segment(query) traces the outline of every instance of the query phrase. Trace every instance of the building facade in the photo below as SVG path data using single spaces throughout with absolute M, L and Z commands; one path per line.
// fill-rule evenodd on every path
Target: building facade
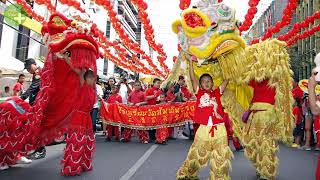
M 0 54 L 2 58 L 0 62 L 0 67 L 19 71 L 23 69 L 23 62 L 28 58 L 36 58 L 46 56 L 48 49 L 42 42 L 41 35 L 21 25 L 15 27 L 11 26 L 4 20 L 3 15 L 0 15 Z M 113 0 L 112 2 L 114 11 L 118 13 L 118 17 L 125 31 L 133 41 L 143 45 L 142 49 L 149 54 L 149 47 L 146 42 L 144 37 L 141 23 L 138 17 L 138 9 L 127 0 Z M 96 5 L 89 0 L 79 0 L 82 6 L 90 16 L 92 20 L 96 23 L 99 29 L 105 32 L 105 34 L 109 41 L 119 41 L 119 37 L 112 26 L 106 11 L 102 8 Z M 135 73 L 117 67 L 115 64 L 107 59 L 98 59 L 97 62 L 98 76 L 112 76 L 116 73 L 125 74 L 133 74 Z M 48 19 L 50 15 L 46 8 L 35 3 L 32 3 L 33 9 L 39 14 Z M 53 2 L 60 13 L 67 13 L 69 7 L 61 4 L 56 0 Z M 0 2 L 0 14 L 3 14 L 5 10 L 10 5 L 10 2 Z M 112 50 L 112 53 L 116 55 L 118 53 Z M 38 61 L 41 66 L 42 62 Z
M 297 41 L 297 42 L 294 46 L 294 51 L 298 52 L 297 53 L 295 57 L 292 57 L 292 59 L 296 64 L 296 69 L 294 69 L 295 73 L 299 79 L 305 79 L 309 77 L 313 68 L 314 68 L 314 58 L 317 53 L 320 53 L 320 32 L 318 32 L 313 35 L 305 39 Z M 298 22 L 299 22 L 303 21 L 306 17 L 311 15 L 320 10 L 320 0 L 299 0 L 299 5 L 296 12 L 296 17 Z M 319 19 L 312 24 L 310 24 L 309 28 L 311 28 L 320 23 Z M 302 29 L 302 32 L 308 29 L 307 27 L 306 29 Z

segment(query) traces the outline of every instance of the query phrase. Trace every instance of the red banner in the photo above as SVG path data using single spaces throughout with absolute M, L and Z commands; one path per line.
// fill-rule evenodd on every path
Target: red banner
M 165 127 L 171 127 L 183 125 L 186 121 L 192 121 L 194 114 L 195 106 L 195 102 L 175 103 L 171 103 L 155 105 L 139 106 L 130 106 L 122 104 L 108 104 L 104 102 L 101 102 L 101 106 L 100 115 L 104 122 L 104 123 L 128 128 L 144 130 L 149 129 L 155 129 Z

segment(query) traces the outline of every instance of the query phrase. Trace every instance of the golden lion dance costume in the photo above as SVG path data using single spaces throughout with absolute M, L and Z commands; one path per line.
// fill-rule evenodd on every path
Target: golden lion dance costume
M 80 78 L 71 67 L 88 70 L 90 67 L 96 74 L 96 60 L 99 54 L 98 45 L 93 36 L 96 32 L 96 27 L 91 24 L 88 18 L 75 14 L 70 15 L 70 19 L 60 14 L 52 14 L 48 23 L 42 27 L 42 33 L 44 36 L 44 42 L 49 46 L 49 51 L 41 75 L 42 78 L 41 83 L 40 90 L 33 106 L 30 106 L 25 102 L 18 98 L 12 98 L 5 102 L 0 104 L 0 165 L 11 165 L 15 164 L 17 154 L 26 155 L 29 151 L 50 143 L 56 138 L 67 132 L 67 143 L 65 151 L 65 157 L 62 163 L 64 166 L 62 172 L 63 175 L 74 175 L 84 171 L 92 170 L 92 159 L 95 146 L 95 141 L 91 126 L 91 121 L 88 110 L 90 108 L 83 105 L 84 104 L 90 105 L 94 103 L 96 95 L 94 90 L 80 84 Z M 71 66 L 65 62 L 65 58 L 70 59 Z
M 292 73 L 289 63 L 289 57 L 285 49 L 286 43 L 276 40 L 269 40 L 247 47 L 242 39 L 238 30 L 240 23 L 235 20 L 234 10 L 221 3 L 217 3 L 213 0 L 202 0 L 197 3 L 195 8 L 184 10 L 181 14 L 181 19 L 174 22 L 172 27 L 174 32 L 177 33 L 181 50 L 178 58 L 173 68 L 172 72 L 164 83 L 164 85 L 175 79 L 182 74 L 187 77 L 187 83 L 190 90 L 192 89 L 189 75 L 188 67 L 192 65 L 198 78 L 205 73 L 209 73 L 213 78 L 216 86 L 224 80 L 229 80 L 228 86 L 221 99 L 225 112 L 227 112 L 232 120 L 233 128 L 235 134 L 245 145 L 245 154 L 253 163 L 259 176 L 263 179 L 275 179 L 277 171 L 278 160 L 276 154 L 278 148 L 277 141 L 280 140 L 286 143 L 293 143 L 292 130 L 294 125 L 292 113 L 292 106 L 293 102 L 291 92 Z M 194 176 L 193 171 L 188 171 L 187 167 L 185 172 L 178 171 L 177 175 L 177 179 L 189 179 Z M 198 155 L 195 159 L 191 169 L 199 169 L 202 159 Z M 191 148 L 199 152 L 204 148 L 210 148 L 210 144 Z M 247 123 L 243 123 L 242 118 L 246 109 L 249 115 Z M 210 179 L 224 179 L 212 175 L 210 175 Z M 205 131 L 199 129 L 197 133 L 203 134 Z M 194 61 L 192 64 L 187 63 L 190 58 Z M 217 166 L 222 168 L 222 163 Z

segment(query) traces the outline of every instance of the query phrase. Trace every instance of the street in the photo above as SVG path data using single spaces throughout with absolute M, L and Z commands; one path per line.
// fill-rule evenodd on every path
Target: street
M 176 171 L 184 160 L 191 143 L 189 140 L 172 140 L 168 142 L 168 145 L 142 144 L 135 140 L 129 143 L 111 142 L 105 142 L 101 136 L 97 136 L 97 149 L 95 154 L 93 171 L 74 177 L 68 177 L 67 179 L 88 180 L 141 180 L 174 180 Z M 17 165 L 7 170 L 0 172 L 0 180 L 23 180 L 27 179 L 36 180 L 55 180 L 66 179 L 60 176 L 60 161 L 63 156 L 63 152 L 64 144 L 47 146 L 47 156 L 45 159 L 33 161 L 31 165 Z M 282 180 L 314 180 L 318 153 L 314 151 L 305 151 L 289 148 L 281 145 L 279 154 L 280 160 L 279 174 L 277 179 Z M 240 180 L 256 180 L 255 171 L 247 159 L 244 157 L 243 152 L 234 152 L 234 157 L 232 166 L 231 179 Z M 200 179 L 206 179 L 209 174 L 209 170 L 207 166 L 199 175 Z

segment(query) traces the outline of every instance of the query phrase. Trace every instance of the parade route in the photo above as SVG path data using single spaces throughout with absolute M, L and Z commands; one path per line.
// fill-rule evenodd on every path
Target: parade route
M 64 144 L 56 145 L 47 147 L 47 156 L 45 159 L 33 161 L 31 165 L 18 165 L 0 173 L 0 180 L 21 180 L 25 179 L 40 180 L 59 180 L 63 179 L 90 180 L 156 180 L 174 180 L 176 171 L 184 160 L 191 143 L 189 140 L 170 140 L 167 146 L 157 145 L 150 143 L 146 145 L 135 141 L 126 144 L 118 142 L 104 142 L 103 137 L 97 136 L 97 149 L 95 155 L 93 172 L 85 173 L 80 176 L 70 177 L 67 178 L 60 176 L 60 161 L 63 156 L 63 152 Z M 305 151 L 289 148 L 281 145 L 279 154 L 280 160 L 279 174 L 277 179 L 282 180 L 311 180 L 315 179 L 316 162 L 318 153 L 314 151 Z M 244 157 L 243 152 L 234 152 L 234 158 L 232 162 L 232 166 L 231 179 L 240 180 L 255 180 L 255 172 L 248 160 Z M 209 173 L 209 169 L 207 166 L 199 175 L 200 179 L 206 179 Z

